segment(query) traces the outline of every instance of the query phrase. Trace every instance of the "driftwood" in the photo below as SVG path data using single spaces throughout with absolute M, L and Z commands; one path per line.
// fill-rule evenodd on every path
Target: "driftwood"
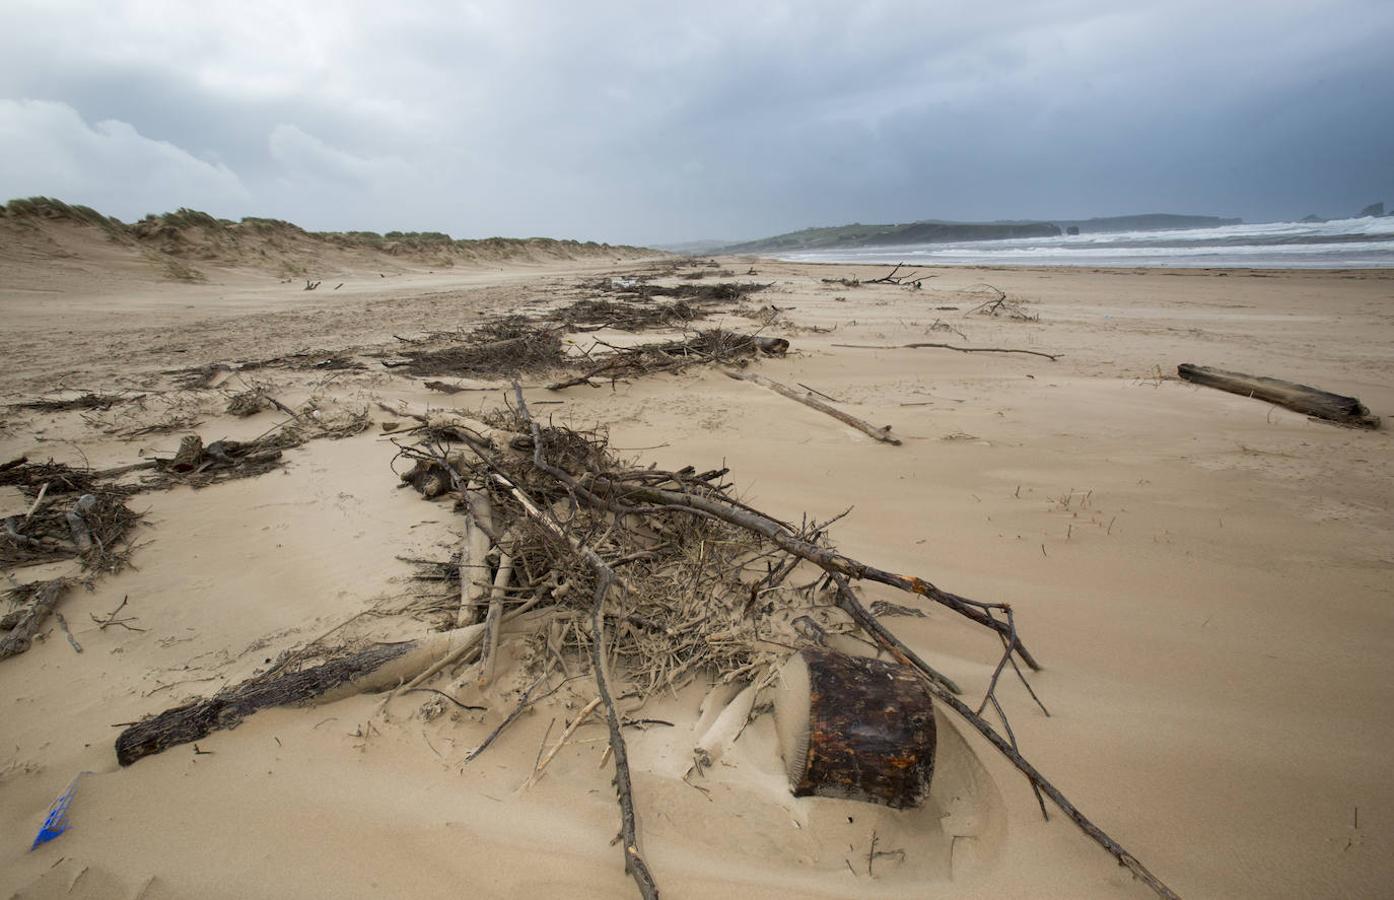
M 485 633 L 481 643 L 481 652 L 478 683 L 482 688 L 493 681 L 496 666 L 504 597 L 512 579 L 513 559 L 508 550 L 500 545 L 500 555 L 484 623 Z
M 456 623 L 461 626 L 473 624 L 479 620 L 484 602 L 490 594 L 487 557 L 490 547 L 489 532 L 492 528 L 492 513 L 489 498 L 476 488 L 468 487 L 463 492 L 466 508 L 464 535 L 461 546 L 459 573 L 461 588 L 461 604 Z
M 943 349 L 966 353 L 1012 353 L 1033 355 L 1054 361 L 1064 355 L 1024 349 L 988 347 L 963 347 L 945 343 L 923 342 L 917 342 L 898 345 L 869 345 L 835 344 L 831 346 L 852 349 L 892 350 L 897 349 L 918 349 L 922 348 Z
M 1374 429 L 1380 427 L 1380 418 L 1375 416 L 1357 398 L 1332 393 L 1308 386 L 1269 377 L 1256 376 L 1191 364 L 1180 364 L 1177 375 L 1188 382 L 1266 401 L 1303 414 L 1344 425 Z
M 892 663 L 811 647 L 790 658 L 781 673 L 785 688 L 777 697 L 774 712 L 794 796 L 816 795 L 860 800 L 900 808 L 918 807 L 928 795 L 935 762 L 936 730 L 932 701 L 912 668 Z
M 1140 863 L 1082 814 L 1020 754 L 995 689 L 1008 665 L 1031 692 L 1017 659 L 1039 668 L 1022 644 L 1009 603 L 976 601 L 944 591 L 923 579 L 875 568 L 839 553 L 825 539 L 828 523 L 784 523 L 740 501 L 722 480 L 726 469 L 697 473 L 693 466 L 670 472 L 624 463 L 609 452 L 602 432 L 579 432 L 553 423 L 542 427 L 531 415 L 516 383 L 514 405 L 486 414 L 497 441 L 470 427 L 454 431 L 470 452 L 450 452 L 439 445 L 440 430 L 428 429 L 432 442 L 402 452 L 435 458 L 451 469 L 456 484 L 476 484 L 491 494 L 498 529 L 517 535 L 508 542 L 520 588 L 534 592 L 524 605 L 549 600 L 541 614 L 565 619 L 588 618 L 589 628 L 570 628 L 565 640 L 588 655 L 610 728 L 626 868 L 646 897 L 657 890 L 639 851 L 633 791 L 610 679 L 610 666 L 624 666 L 634 696 L 650 696 L 705 668 L 750 689 L 773 674 L 770 668 L 799 637 L 816 640 L 818 634 L 861 634 L 915 674 L 927 693 L 974 727 L 1024 774 L 1043 806 L 1048 796 L 1087 835 L 1162 896 L 1175 896 Z M 850 585 L 853 579 L 877 582 L 930 599 L 987 628 L 1000 637 L 1001 655 L 978 710 L 959 700 L 954 683 L 930 666 L 869 613 Z M 804 563 L 820 568 L 823 576 L 802 587 L 784 583 Z M 562 590 L 573 584 L 594 587 L 590 603 L 562 600 Z M 1001 732 L 982 717 L 989 704 L 1004 725 Z M 703 741 L 709 752 L 723 747 L 717 736 Z M 817 608 L 822 621 L 793 613 Z M 689 587 L 704 574 L 709 582 L 696 591 Z M 737 720 L 744 708 L 732 702 Z M 549 632 L 547 650 L 555 657 Z
M 864 433 L 878 441 L 899 446 L 902 442 L 891 434 L 891 426 L 876 427 L 860 419 L 819 400 L 810 392 L 801 393 L 785 385 L 755 373 L 724 370 L 726 375 L 734 379 L 758 384 L 786 397 L 832 417 Z
M 0 639 L 0 660 L 25 652 L 30 648 L 33 639 L 69 588 L 70 581 L 60 578 L 40 583 L 33 591 L 28 606 L 20 610 L 9 633 Z
M 452 631 L 412 641 L 373 644 L 362 650 L 298 670 L 276 669 L 225 689 L 210 697 L 173 708 L 126 728 L 116 740 L 117 759 L 123 767 L 173 746 L 202 739 L 214 731 L 234 728 L 246 717 L 265 708 L 332 699 L 361 691 L 391 687 L 447 652 L 456 636 Z

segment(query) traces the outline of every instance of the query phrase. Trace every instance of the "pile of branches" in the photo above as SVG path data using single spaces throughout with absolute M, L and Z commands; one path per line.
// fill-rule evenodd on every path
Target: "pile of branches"
M 339 439 L 359 434 L 371 426 L 371 420 L 366 409 L 319 410 L 309 401 L 300 413 L 288 409 L 267 395 L 263 395 L 268 402 L 292 416 L 286 423 L 250 441 L 224 439 L 205 444 L 199 435 L 185 435 L 174 457 L 148 461 L 154 472 L 143 478 L 142 487 L 155 489 L 168 488 L 183 484 L 198 488 L 225 481 L 261 475 L 283 466 L 282 451 L 300 446 L 313 439 Z
M 42 398 L 10 404 L 9 409 L 44 412 L 60 412 L 76 410 L 106 410 L 117 404 L 133 399 L 129 396 L 96 394 L 90 392 L 75 398 L 59 399 Z
M 680 300 L 668 303 L 649 303 L 626 299 L 581 299 L 549 313 L 545 319 L 572 332 L 597 330 L 604 328 L 631 331 L 683 326 L 707 317 L 709 313 L 703 304 Z
M 281 466 L 283 450 L 302 444 L 305 439 L 298 428 L 288 427 L 252 441 L 218 440 L 205 445 L 199 435 L 187 435 L 182 439 L 178 450 L 172 458 L 154 460 L 154 472 L 143 480 L 145 487 L 166 488 L 182 484 L 198 487 L 233 479 L 261 475 Z
M 587 618 L 598 575 L 570 543 L 560 543 L 544 518 L 566 523 L 566 533 L 607 560 L 627 589 L 606 609 L 608 659 L 626 674 L 639 698 L 679 688 L 700 676 L 727 682 L 762 675 L 798 635 L 793 622 L 806 611 L 832 634 L 852 626 L 816 605 L 817 578 L 796 587 L 785 583 L 794 569 L 768 539 L 726 522 L 679 511 L 649 510 L 641 522 L 625 522 L 610 505 L 574 505 L 568 486 L 534 465 L 530 453 L 538 446 L 525 417 L 513 408 L 486 416 L 478 430 L 467 428 L 463 437 L 481 452 L 440 454 L 431 445 L 401 450 L 415 465 L 402 476 L 429 497 L 437 493 L 422 475 L 439 473 L 448 484 L 465 485 L 473 523 L 487 522 L 492 545 L 485 559 L 452 559 L 457 575 L 427 575 L 456 582 L 462 574 L 479 584 L 506 588 L 505 608 L 541 602 L 559 613 L 560 630 L 543 638 L 549 651 L 589 658 L 595 634 Z M 573 476 L 604 471 L 633 485 L 713 498 L 730 498 L 732 486 L 723 480 L 728 470 L 666 472 L 625 467 L 614 458 L 603 434 L 544 425 L 537 432 L 551 459 Z M 486 619 L 492 591 L 468 591 L 463 619 L 477 622 Z M 811 544 L 823 540 L 827 523 L 804 522 L 794 532 Z M 499 575 L 504 558 L 511 568 L 503 583 Z
M 652 283 L 653 274 L 609 277 L 583 282 L 578 286 L 583 290 L 617 295 L 624 298 L 646 301 L 656 297 L 667 297 L 702 304 L 711 304 L 737 302 L 754 293 L 769 289 L 774 283 L 740 282 L 721 282 L 709 284 L 682 284 L 674 286 Z
M 674 373 L 696 365 L 719 364 L 742 364 L 754 356 L 784 356 L 789 348 L 788 340 L 734 332 L 720 328 L 697 331 L 680 339 L 625 347 L 599 341 L 585 355 L 589 363 L 579 375 L 548 385 L 551 391 L 584 384 L 595 387 L 598 381 L 613 384 L 621 380 L 658 373 Z
M 434 469 L 453 486 L 466 514 L 466 537 L 459 561 L 462 589 L 461 624 L 483 620 L 486 636 L 476 652 L 482 680 L 489 678 L 500 622 L 539 606 L 553 610 L 562 628 L 538 634 L 540 660 L 567 649 L 587 656 L 609 726 L 626 866 L 644 897 L 657 896 L 656 883 L 639 851 L 632 789 L 612 678 L 626 680 L 625 695 L 642 697 L 683 684 L 699 672 L 758 686 L 768 683 L 780 662 L 801 646 L 840 632 L 865 641 L 916 672 L 928 693 L 979 732 L 1027 777 L 1043 809 L 1047 797 L 1090 837 L 1162 896 L 1175 896 L 1138 861 L 1095 825 L 1020 754 L 995 689 L 1009 665 L 1035 699 L 1021 667 L 1039 668 L 1019 637 L 1009 604 L 977 601 L 944 591 L 925 579 L 883 570 L 843 555 L 827 542 L 827 523 L 788 523 L 751 507 L 733 493 L 724 469 L 666 471 L 625 462 L 610 451 L 603 436 L 536 421 L 515 382 L 516 403 L 475 423 L 456 421 L 454 433 L 467 447 L 462 453 L 436 441 L 401 450 L 421 469 Z M 861 580 L 893 587 L 944 607 L 993 632 L 1003 646 L 986 693 L 976 710 L 961 700 L 958 686 L 915 654 L 864 607 L 852 583 Z M 1006 733 L 982 717 L 991 705 Z
M 276 357 L 232 363 L 218 362 L 183 369 L 165 370 L 162 374 L 173 376 L 175 387 L 184 390 L 203 390 L 220 386 L 230 375 L 272 368 L 277 368 L 301 371 L 362 371 L 368 367 L 347 352 L 339 350 L 307 349 Z
M 522 316 L 510 316 L 490 322 L 463 336 L 463 342 L 440 349 L 405 351 L 404 359 L 384 361 L 384 366 L 420 376 L 495 376 L 554 371 L 565 366 L 566 358 L 561 337 L 565 329 L 561 326 L 540 327 L 534 321 Z
M 76 499 L 45 494 L 37 498 L 27 514 L 5 517 L 0 535 L 0 568 L 17 568 L 76 558 L 85 570 L 102 573 L 117 572 L 128 563 L 131 549 L 127 535 L 141 517 L 125 505 L 131 492 L 120 488 L 93 488 Z
M 32 499 L 38 497 L 41 491 L 49 495 L 84 493 L 91 491 L 100 477 L 90 469 L 80 469 L 50 460 L 43 463 L 32 463 L 25 457 L 19 457 L 0 465 L 0 485 L 13 486 Z

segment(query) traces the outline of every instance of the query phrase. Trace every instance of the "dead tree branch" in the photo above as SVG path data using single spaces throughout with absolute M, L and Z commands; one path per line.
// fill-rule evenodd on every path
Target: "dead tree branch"
M 873 345 L 833 344 L 834 347 L 854 349 L 892 350 L 897 349 L 917 349 L 924 348 L 943 349 L 966 353 L 1011 353 L 1026 354 L 1046 358 L 1052 361 L 1059 359 L 1064 354 L 1053 354 L 1037 351 L 1024 349 L 989 347 L 964 347 L 944 343 L 916 342 L 898 345 Z
M 863 420 L 851 415 L 817 399 L 809 392 L 802 394 L 783 384 L 755 373 L 723 370 L 728 377 L 757 384 L 772 390 L 781 395 L 832 417 L 864 433 L 878 441 L 898 446 L 902 444 L 901 440 L 891 435 L 891 426 L 875 427 Z

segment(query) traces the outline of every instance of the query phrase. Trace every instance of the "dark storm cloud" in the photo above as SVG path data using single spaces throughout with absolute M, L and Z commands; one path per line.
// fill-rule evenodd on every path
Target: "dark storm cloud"
M 0 194 L 55 194 L 129 217 L 184 204 L 231 216 L 272 214 L 318 228 L 434 228 L 460 235 L 549 234 L 642 242 L 760 235 L 814 224 L 942 218 L 1066 217 L 1160 210 L 1242 215 L 1251 219 L 1350 213 L 1374 199 L 1394 200 L 1394 79 L 1388 78 L 1394 3 L 1372 2 L 1073 2 L 586 4 L 498 2 L 378 3 L 8 4 L 0 44 Z

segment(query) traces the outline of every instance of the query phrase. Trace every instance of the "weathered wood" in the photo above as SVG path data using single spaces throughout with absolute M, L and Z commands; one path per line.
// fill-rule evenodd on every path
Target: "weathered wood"
M 1251 375 L 1187 363 L 1178 366 L 1178 375 L 1188 382 L 1266 401 L 1300 413 L 1345 425 L 1375 429 L 1381 425 L 1379 417 L 1371 415 L 1370 410 L 1354 397 L 1331 393 L 1317 388 L 1269 377 Z
M 0 660 L 23 653 L 29 649 L 33 639 L 70 586 L 70 581 L 60 578 L 43 583 L 26 607 L 19 612 L 8 635 L 0 639 Z
M 246 717 L 262 709 L 332 699 L 349 694 L 392 685 L 410 677 L 450 648 L 451 632 L 412 641 L 373 644 L 363 650 L 296 671 L 267 673 L 222 690 L 213 696 L 164 711 L 125 729 L 116 739 L 117 760 L 123 767 L 177 745 L 199 740 L 214 731 L 234 728 Z
M 899 446 L 902 442 L 890 433 L 891 429 L 889 425 L 878 428 L 860 419 L 819 400 L 809 392 L 801 393 L 783 384 L 755 373 L 724 370 L 727 376 L 737 380 L 747 381 L 766 387 L 786 397 L 832 417 L 864 433 L 878 441 Z
M 478 684 L 482 689 L 493 681 L 497 660 L 503 601 L 512 579 L 513 558 L 501 543 L 499 564 L 495 576 L 485 621 L 485 635 L 482 640 Z
M 936 727 L 931 698 L 919 677 L 907 666 L 810 647 L 790 659 L 781 673 L 786 687 L 775 704 L 787 770 L 795 796 L 817 795 L 872 802 L 896 808 L 916 808 L 928 797 L 935 761 Z
M 66 520 L 79 555 L 87 553 L 93 545 L 93 541 L 90 527 L 86 520 L 86 516 L 96 507 L 97 502 L 96 497 L 90 494 L 83 494 L 65 515 Z
M 445 466 L 434 460 L 428 459 L 416 459 L 411 469 L 400 475 L 401 482 L 412 486 L 427 500 L 435 499 L 447 493 L 451 488 L 450 472 Z M 467 524 L 466 528 L 467 534 L 469 529 Z
M 186 435 L 181 442 L 174 458 L 170 461 L 168 468 L 172 471 L 180 473 L 188 473 L 196 469 L 202 460 L 203 456 L 203 444 L 201 438 L 196 435 Z
M 461 604 L 456 622 L 462 626 L 476 623 L 480 620 L 485 602 L 490 594 L 491 574 L 487 559 L 491 544 L 490 533 L 493 529 L 492 508 L 488 495 L 476 486 L 470 486 L 463 491 L 466 509 L 464 538 L 462 544 L 459 571 L 461 587 Z

